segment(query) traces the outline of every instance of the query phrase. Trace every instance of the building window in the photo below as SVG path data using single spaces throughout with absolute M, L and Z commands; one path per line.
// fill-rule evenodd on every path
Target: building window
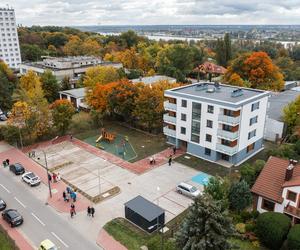
M 271 201 L 264 199 L 263 198 L 261 208 L 268 211 L 274 211 L 275 205 L 275 203 Z
M 248 140 L 256 136 L 256 129 L 248 133 Z
M 206 134 L 206 141 L 211 142 L 212 140 L 212 136 L 210 134 Z
M 208 105 L 207 112 L 213 114 L 214 112 L 214 106 Z
M 211 149 L 207 148 L 205 148 L 205 155 L 210 156 L 211 154 Z
M 187 100 L 181 100 L 181 106 L 183 107 L 187 107 Z
M 257 123 L 258 119 L 258 116 L 256 116 L 252 118 L 251 117 L 249 125 L 251 126 L 252 125 L 256 123 Z
M 202 104 L 193 102 L 192 105 L 192 119 L 195 120 L 199 120 L 200 122 L 201 116 L 201 105 Z
M 207 126 L 208 128 L 212 128 L 213 126 L 213 121 L 209 120 L 207 120 Z
M 186 134 L 186 128 L 185 127 L 181 127 L 181 134 Z
M 191 141 L 194 142 L 199 143 L 200 139 L 201 138 L 197 135 L 193 134 L 191 136 Z
M 182 121 L 186 121 L 186 114 L 181 113 L 183 114 L 181 114 L 181 119 Z
M 257 103 L 253 103 L 251 107 L 251 111 L 253 111 L 259 109 L 259 102 L 255 102 Z
M 297 194 L 298 193 L 293 192 L 289 190 L 288 189 L 286 198 L 291 201 L 296 202 Z
M 255 143 L 253 143 L 247 146 L 247 153 L 253 150 L 254 150 L 255 146 Z

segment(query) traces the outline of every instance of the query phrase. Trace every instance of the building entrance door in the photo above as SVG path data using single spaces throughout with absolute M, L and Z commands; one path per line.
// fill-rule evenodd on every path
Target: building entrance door
M 221 159 L 227 161 L 231 160 L 230 159 L 229 155 L 223 154 L 222 152 L 221 157 Z

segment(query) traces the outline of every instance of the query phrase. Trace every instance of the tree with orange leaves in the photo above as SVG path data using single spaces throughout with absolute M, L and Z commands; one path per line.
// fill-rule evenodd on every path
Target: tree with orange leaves
M 261 52 L 246 53 L 242 54 L 231 62 L 224 77 L 224 81 L 228 83 L 234 83 L 235 86 L 237 81 L 241 85 L 241 80 L 249 82 L 251 87 L 259 89 L 281 91 L 284 85 L 283 76 L 278 67 L 274 64 L 269 56 L 265 52 Z M 241 77 L 239 80 L 237 76 Z

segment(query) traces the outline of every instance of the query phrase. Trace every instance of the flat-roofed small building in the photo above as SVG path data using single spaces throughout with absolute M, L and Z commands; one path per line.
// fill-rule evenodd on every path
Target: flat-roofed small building
M 89 68 L 96 66 L 110 66 L 118 69 L 123 67 L 122 63 L 118 63 L 102 61 L 102 59 L 98 57 L 86 56 L 79 56 L 75 57 L 45 57 L 42 61 L 36 62 L 24 63 L 20 64 L 20 74 L 26 74 L 30 69 L 38 74 L 43 74 L 47 70 L 51 71 L 54 76 L 60 81 L 65 77 L 69 77 L 70 79 L 77 78 L 81 75 L 86 73 Z
M 263 148 L 263 138 L 267 107 L 269 92 L 254 89 L 244 88 L 238 88 L 233 86 L 216 83 L 198 83 L 167 90 L 165 92 L 165 98 L 164 107 L 166 111 L 164 115 L 164 133 L 167 137 L 168 143 L 184 149 L 190 154 L 204 159 L 209 161 L 221 163 L 224 165 L 238 165 L 257 153 Z
M 86 88 L 76 88 L 78 89 L 73 89 L 61 91 L 59 92 L 60 98 L 61 99 L 66 99 L 70 101 L 76 109 L 88 109 L 88 107 L 84 100 L 85 96 L 85 92 Z

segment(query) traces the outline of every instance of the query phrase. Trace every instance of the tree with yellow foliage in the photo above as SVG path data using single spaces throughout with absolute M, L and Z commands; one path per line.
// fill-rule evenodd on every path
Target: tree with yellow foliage
M 89 88 L 93 88 L 97 83 L 102 84 L 104 84 L 116 81 L 120 79 L 120 77 L 118 71 L 114 67 L 108 66 L 94 66 L 96 67 L 92 67 L 87 70 L 84 79 L 84 85 Z

